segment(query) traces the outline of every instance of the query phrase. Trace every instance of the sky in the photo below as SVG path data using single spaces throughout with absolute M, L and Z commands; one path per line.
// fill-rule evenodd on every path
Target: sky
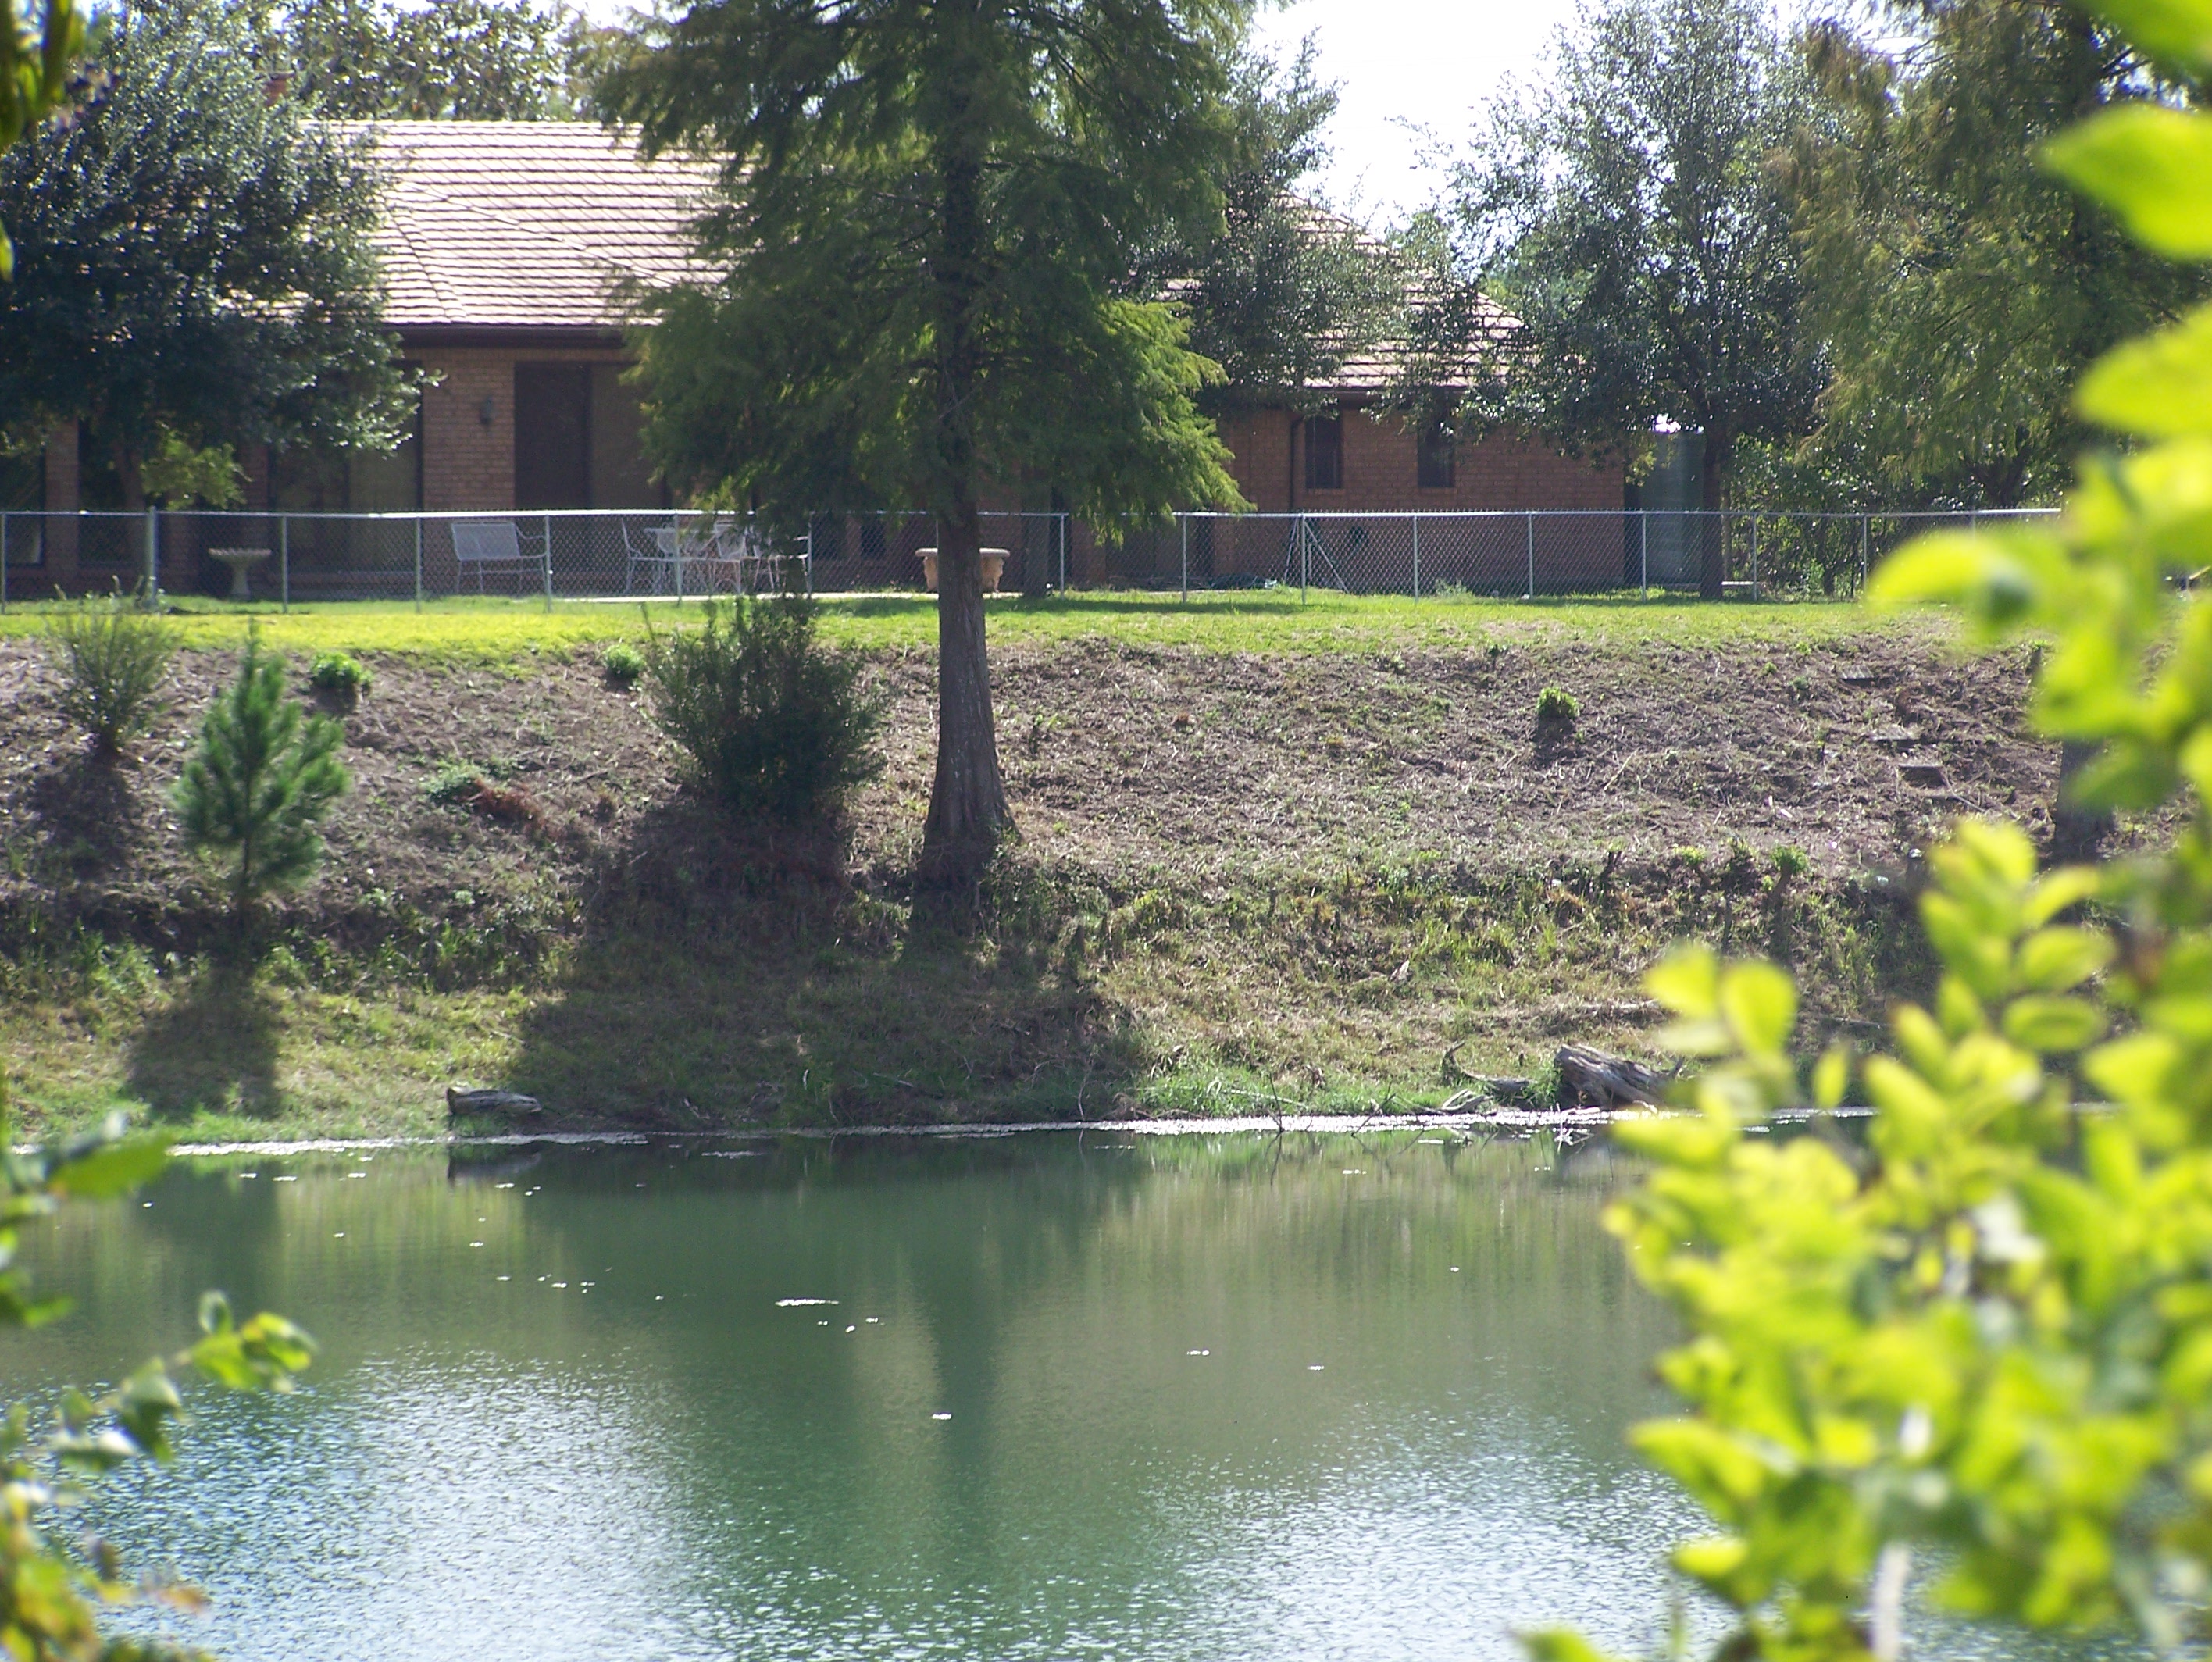
M 1316 38 L 1321 76 L 1340 84 L 1340 108 L 1329 133 L 1336 161 L 1323 181 L 1324 192 L 1338 208 L 1353 209 L 1378 227 L 1401 220 L 1428 202 L 1437 182 L 1418 164 L 1422 141 L 1407 125 L 1425 129 L 1449 149 L 1459 149 L 1504 76 L 1534 81 L 1555 30 L 1575 17 L 1577 0 L 1297 0 L 1279 10 L 1261 10 L 1255 23 L 1260 38 L 1287 58 L 1310 33 Z

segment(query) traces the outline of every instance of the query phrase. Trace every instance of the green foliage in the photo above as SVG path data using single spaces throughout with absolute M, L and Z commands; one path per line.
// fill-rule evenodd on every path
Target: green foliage
M 244 497 L 245 477 L 229 444 L 196 445 L 173 430 L 165 428 L 158 429 L 153 450 L 141 460 L 141 484 L 147 499 L 171 508 L 235 506 Z
M 815 635 L 815 606 L 803 597 L 787 596 L 765 601 L 740 598 L 728 608 L 710 607 L 702 629 L 649 639 L 646 655 L 653 719 L 683 751 L 692 782 L 740 814 L 799 821 L 834 814 L 846 792 L 881 771 L 872 743 L 884 719 L 880 702 L 860 687 L 858 658 L 823 647 Z
M 1556 686 L 1547 685 L 1540 691 L 1536 704 L 1536 718 L 1540 725 L 1571 727 L 1579 719 L 1579 705 L 1571 694 Z
M 1829 343 L 1832 371 L 1810 455 L 1863 481 L 1872 500 L 2004 506 L 2056 494 L 2087 431 L 2070 409 L 2069 392 L 2084 368 L 2118 340 L 2166 320 L 2205 287 L 2201 274 L 2167 264 L 2129 240 L 2115 219 L 2037 165 L 2038 148 L 2061 127 L 2101 106 L 2124 107 L 2158 90 L 2142 57 L 2085 10 L 2043 0 L 1941 0 L 1878 9 L 1876 43 L 1831 22 L 1816 27 L 1807 45 L 1832 119 L 1801 130 L 1788 157 L 1811 315 Z M 2129 120 L 2159 121 L 2166 113 L 2135 102 Z
M 425 6 L 402 6 L 387 0 L 256 0 L 250 9 L 263 62 L 270 70 L 291 76 L 291 89 L 327 116 L 345 118 L 544 119 L 573 118 L 586 112 L 592 67 L 607 49 L 612 30 L 594 29 L 578 9 L 558 4 L 538 9 L 520 0 L 435 0 Z
M 616 70 L 601 89 L 610 110 L 639 124 L 649 145 L 696 144 L 724 158 L 728 195 L 702 227 L 702 252 L 731 274 L 720 285 L 664 294 L 659 326 L 642 337 L 649 449 L 680 487 L 726 489 L 786 515 L 893 500 L 957 515 L 988 481 L 1034 480 L 1063 492 L 1075 512 L 1099 519 L 1237 498 L 1218 437 L 1192 402 L 1212 369 L 1187 349 L 1188 325 L 1166 306 L 1126 296 L 1138 252 L 1165 227 L 1216 227 L 1229 133 L 1219 41 L 1233 9 L 1213 0 L 1048 0 L 950 9 L 872 0 L 823 9 L 777 0 L 737 0 L 646 26 L 651 50 Z
M 46 0 L 41 15 L 18 16 L 16 0 L 0 0 L 0 151 L 8 150 L 70 100 L 70 75 L 85 47 L 84 15 L 72 0 Z M 14 250 L 3 226 L 0 226 L 0 281 L 12 276 Z
M 424 794 L 431 802 L 442 805 L 453 805 L 468 801 L 477 793 L 489 775 L 489 771 L 467 761 L 456 760 L 442 764 L 423 787 Z
M 249 635 L 234 684 L 217 695 L 203 719 L 198 743 L 175 788 L 174 801 L 187 847 L 228 858 L 234 912 L 242 919 L 263 893 L 305 882 L 319 865 L 323 846 L 315 828 L 331 804 L 350 786 L 349 776 L 336 755 L 344 741 L 338 723 L 320 715 L 306 718 L 299 704 L 285 695 L 282 658 L 261 653 L 258 635 Z
M 145 1459 L 166 1462 L 171 1456 L 170 1430 L 184 1409 L 173 1370 L 198 1372 L 229 1388 L 288 1392 L 314 1352 L 313 1340 L 283 1318 L 263 1313 L 239 1324 L 221 1293 L 202 1299 L 199 1340 L 168 1359 L 153 1359 L 97 1398 L 70 1390 L 41 1429 L 26 1404 L 0 1410 L 0 1650 L 29 1662 L 79 1662 L 79 1659 L 182 1658 L 185 1653 L 102 1638 L 97 1625 L 100 1608 L 149 1602 L 190 1606 L 198 1598 L 189 1587 L 126 1580 L 113 1549 L 96 1540 L 81 1552 L 53 1532 L 58 1520 L 85 1500 L 90 1478 Z M 119 1115 L 90 1136 L 25 1151 L 13 1148 L 6 1078 L 0 1075 L 0 1327 L 33 1327 L 63 1313 L 66 1301 L 34 1299 L 15 1255 L 22 1228 L 50 1216 L 67 1202 L 127 1195 L 159 1171 L 167 1157 L 163 1139 L 125 1137 Z
M 351 707 L 373 685 L 373 677 L 368 668 L 357 658 L 345 652 L 331 652 L 319 653 L 313 659 L 307 678 L 309 686 Z
M 1788 207 L 1765 161 L 1811 113 L 1808 82 L 1796 58 L 1753 0 L 1612 0 L 1585 14 L 1579 38 L 1562 33 L 1541 87 L 1500 106 L 1470 158 L 1455 168 L 1447 206 L 1413 238 L 1432 272 L 1413 327 L 1418 349 L 1403 402 L 1472 379 L 1465 417 L 1474 429 L 1493 424 L 1540 431 L 1578 450 L 1641 459 L 1662 417 L 1702 434 L 1705 507 L 1720 507 L 1736 442 L 1801 435 L 1821 379 L 1819 355 L 1805 336 Z M 1718 542 L 1708 547 L 1704 588 L 1719 595 Z
M 646 656 L 635 646 L 623 640 L 609 644 L 600 655 L 600 664 L 603 673 L 609 682 L 619 688 L 627 688 L 635 684 L 647 670 Z
M 1347 359 L 1372 345 L 1393 320 L 1397 307 L 1393 272 L 1378 244 L 1312 200 L 1314 177 L 1328 161 L 1322 130 L 1338 107 L 1336 88 L 1316 80 L 1310 40 L 1287 65 L 1249 50 L 1236 61 L 1229 90 L 1235 140 L 1222 184 L 1224 218 L 1199 230 L 1171 224 L 1165 240 L 1139 261 L 1137 285 L 1142 293 L 1170 293 L 1190 316 L 1190 349 L 1222 367 L 1223 381 L 1200 394 L 1207 409 L 1267 407 L 1316 410 L 1334 403 L 1312 389 L 1338 375 Z
M 143 505 L 143 465 L 168 451 L 179 488 L 204 498 L 221 474 L 182 455 L 253 444 L 390 446 L 411 417 L 413 391 L 378 320 L 379 291 L 371 239 L 380 211 L 379 184 L 362 136 L 306 121 L 297 100 L 269 98 L 244 22 L 231 8 L 155 0 L 115 15 L 99 49 L 107 83 L 74 118 L 0 155 L 0 212 L 16 236 L 15 279 L 0 295 L 0 407 L 11 428 L 88 421 L 121 482 L 125 507 Z
M 1677 1017 L 1664 1041 L 1710 1065 L 1687 1088 L 1688 1116 L 1625 1123 L 1618 1135 L 1656 1169 L 1611 1216 L 1638 1274 L 1679 1310 L 1689 1337 L 1662 1365 L 1687 1412 L 1639 1428 L 1638 1444 L 1706 1507 L 1718 1532 L 1679 1547 L 1674 1566 L 1733 1615 L 1718 1657 L 1894 1659 L 1913 1552 L 1934 1548 L 1940 1598 L 1970 1615 L 2066 1629 L 2126 1620 L 2161 1652 L 2203 1647 L 2212 1556 L 2212 610 L 2180 579 L 2212 563 L 2212 374 L 2200 353 L 2212 307 L 2148 342 L 2119 349 L 2086 382 L 2080 410 L 2132 441 L 2125 454 L 2088 457 L 2066 517 L 2055 529 L 1923 539 L 1877 574 L 1877 601 L 1952 603 L 1991 641 L 2029 631 L 2049 641 L 2032 707 L 2043 732 L 2098 748 L 2076 786 L 2083 804 L 2160 810 L 2176 832 L 2164 852 L 2041 873 L 2019 828 L 1969 821 L 1932 854 L 1921 917 L 1942 968 L 1931 1005 L 1894 1013 L 1891 1050 L 1857 1071 L 1874 1115 L 1861 1147 L 1822 1128 L 1791 1139 L 1744 1133 L 1778 1106 L 1840 1103 L 1854 1069 L 1841 1050 L 1822 1057 L 1805 1089 L 1787 1050 L 1796 1023 L 1796 989 L 1778 969 L 1686 949 L 1653 971 L 1649 986 Z M 2158 246 L 2204 258 L 2197 169 L 2212 114 L 2109 110 L 2049 148 L 2050 160 Z M 2122 29 L 2140 21 L 2177 70 L 2212 71 L 2212 0 L 2108 0 L 2104 11 Z M 1547 1635 L 1536 1654 L 1587 1656 L 1579 1640 Z
M 62 682 L 56 702 L 64 715 L 88 731 L 99 754 L 113 755 L 149 730 L 158 708 L 159 694 L 178 643 L 177 631 L 162 619 L 142 609 L 118 591 L 100 600 L 87 597 L 51 618 L 45 628 L 46 654 Z

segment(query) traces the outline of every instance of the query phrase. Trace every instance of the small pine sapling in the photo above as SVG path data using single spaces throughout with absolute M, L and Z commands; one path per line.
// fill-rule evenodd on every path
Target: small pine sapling
M 337 754 L 343 743 L 343 727 L 326 716 L 306 716 L 298 702 L 285 696 L 283 660 L 261 652 L 257 635 L 249 635 L 234 684 L 219 694 L 203 719 L 198 745 L 185 767 L 173 797 L 188 847 L 232 861 L 230 887 L 234 914 L 242 921 L 263 893 L 298 884 L 314 873 L 323 852 L 316 824 L 351 782 Z
M 62 682 L 56 701 L 62 713 L 88 732 L 97 755 L 112 757 L 149 729 L 159 709 L 159 695 L 177 646 L 176 632 L 165 622 L 138 609 L 134 598 L 118 592 L 100 602 L 87 598 L 60 614 L 46 627 L 46 652 Z

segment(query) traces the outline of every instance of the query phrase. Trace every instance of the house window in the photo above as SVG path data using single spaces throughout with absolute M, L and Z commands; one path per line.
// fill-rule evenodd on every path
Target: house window
M 1340 416 L 1317 416 L 1308 418 L 1304 423 L 1305 444 L 1304 484 L 1309 490 L 1336 490 L 1343 488 L 1343 422 Z
M 295 449 L 274 451 L 270 458 L 270 506 L 273 510 L 321 513 L 415 513 L 422 507 L 422 409 L 419 397 L 398 445 L 391 452 L 346 449 Z
M 1417 441 L 1417 488 L 1424 489 L 1452 489 L 1455 484 L 1455 433 L 1449 421 L 1439 415 L 1426 422 L 1419 430 Z

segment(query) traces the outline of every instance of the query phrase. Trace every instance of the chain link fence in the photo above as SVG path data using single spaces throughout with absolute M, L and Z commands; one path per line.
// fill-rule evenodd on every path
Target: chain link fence
M 921 512 L 817 515 L 795 534 L 742 513 L 611 511 L 465 514 L 0 513 L 0 602 L 135 586 L 283 603 L 501 595 L 544 600 L 690 597 L 791 586 L 818 593 L 917 592 L 933 585 L 937 521 Z M 1147 525 L 1092 525 L 1060 513 L 996 513 L 982 515 L 987 580 L 1006 592 L 1128 589 L 1188 592 L 1274 587 L 1358 594 L 1524 596 L 1697 591 L 1708 559 L 1717 562 L 1728 595 L 1853 595 L 1887 553 L 1910 537 L 1940 526 L 1973 527 L 2054 511 L 1850 513 L 1540 511 L 1456 513 L 1186 513 Z

